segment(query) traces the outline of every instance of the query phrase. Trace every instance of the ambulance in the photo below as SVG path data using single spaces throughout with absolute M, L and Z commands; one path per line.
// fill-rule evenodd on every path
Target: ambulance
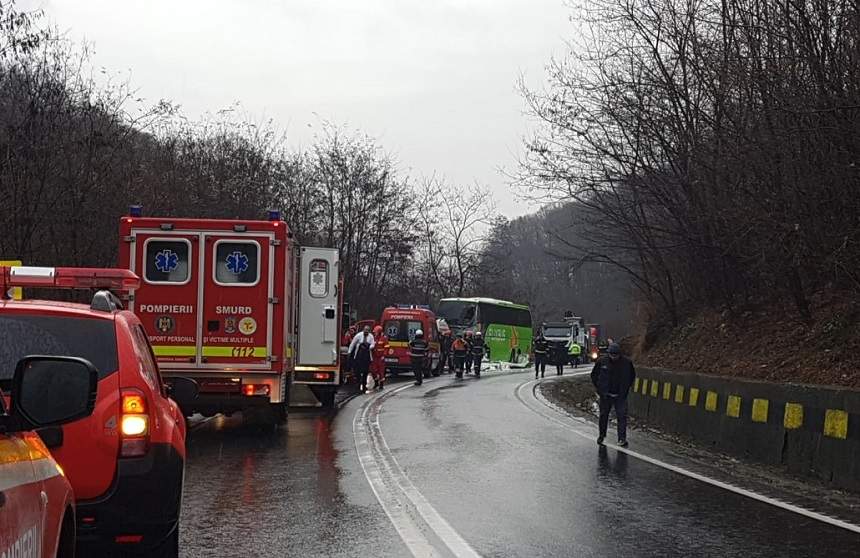
M 339 327 L 342 300 L 338 250 L 299 246 L 278 211 L 270 211 L 267 220 L 200 219 L 144 217 L 140 206 L 133 206 L 120 223 L 119 264 L 140 276 L 141 286 L 128 294 L 128 307 L 140 317 L 166 380 L 175 376 L 190 377 L 199 383 L 199 393 L 193 401 L 180 401 L 185 414 L 198 412 L 206 416 L 242 411 L 245 421 L 272 424 L 286 421 L 291 384 L 307 384 L 323 405 L 333 405 L 335 393 L 340 383 Z
M 429 354 L 430 360 L 429 369 L 434 375 L 438 375 L 438 366 L 440 355 L 440 341 L 435 314 L 427 306 L 407 304 L 400 304 L 384 309 L 380 321 L 387 343 L 383 358 L 386 371 L 392 374 L 412 372 L 408 346 L 410 341 L 414 339 L 415 331 L 422 330 L 430 348 Z

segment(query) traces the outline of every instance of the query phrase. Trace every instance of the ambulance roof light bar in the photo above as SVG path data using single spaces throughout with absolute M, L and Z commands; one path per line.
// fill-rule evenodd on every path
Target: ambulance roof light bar
M 280 221 L 281 219 L 281 214 L 280 210 L 276 209 L 269 209 L 268 212 L 268 220 L 271 221 Z
M 110 268 L 81 268 L 14 266 L 12 267 L 0 267 L 0 282 L 2 286 L 1 292 L 5 292 L 8 287 L 39 287 L 73 289 L 109 289 L 123 291 L 133 290 L 140 287 L 140 278 L 129 270 Z
M 139 204 L 136 204 L 129 206 L 129 217 L 142 217 L 143 211 L 143 206 Z

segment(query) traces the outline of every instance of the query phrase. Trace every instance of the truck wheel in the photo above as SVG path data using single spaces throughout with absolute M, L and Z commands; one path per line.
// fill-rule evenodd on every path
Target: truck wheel
M 323 408 L 330 409 L 334 408 L 335 404 L 335 400 L 336 392 L 333 388 L 325 391 L 320 398 L 320 401 L 323 407 Z
M 275 422 L 280 425 L 286 424 L 288 420 L 288 403 L 270 403 L 270 409 L 274 418 Z
M 275 431 L 280 423 L 273 404 L 268 404 L 270 405 L 249 407 L 242 410 L 243 426 L 266 431 Z
M 334 407 L 335 403 L 336 388 L 332 386 L 309 386 L 311 390 L 321 404 L 323 408 L 330 409 Z

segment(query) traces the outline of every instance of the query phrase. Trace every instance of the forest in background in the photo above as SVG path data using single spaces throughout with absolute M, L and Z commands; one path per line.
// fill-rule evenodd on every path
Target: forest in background
M 577 226 L 588 233 L 562 241 L 565 256 L 574 262 L 606 264 L 625 274 L 635 291 L 639 351 L 657 350 L 662 364 L 773 378 L 794 377 L 857 385 L 860 343 L 860 35 L 860 3 L 839 0 L 597 0 L 571 4 L 575 29 L 567 56 L 550 61 L 546 88 L 523 91 L 539 131 L 527 142 L 518 182 L 533 198 L 577 204 Z

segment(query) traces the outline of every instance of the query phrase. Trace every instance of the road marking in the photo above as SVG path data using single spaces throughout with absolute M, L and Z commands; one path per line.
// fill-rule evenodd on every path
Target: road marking
M 740 487 L 670 464 L 640 453 L 608 443 L 606 446 L 640 460 L 699 481 L 802 516 L 827 524 L 860 534 L 860 526 L 798 506 Z M 594 425 L 580 417 L 574 417 L 560 410 L 535 389 L 540 382 L 532 380 L 521 384 L 517 387 L 515 395 L 525 406 L 534 412 L 587 440 L 594 441 L 593 433 L 586 434 L 574 427 L 575 425 L 543 412 L 528 404 L 521 394 L 523 389 L 530 385 L 534 399 L 557 414 L 584 424 Z
M 379 409 L 384 401 L 400 392 L 413 386 L 407 385 L 379 394 L 365 402 L 356 414 L 353 423 L 354 440 L 360 463 L 373 492 L 409 550 L 417 558 L 441 556 L 427 538 L 409 510 L 409 504 L 433 533 L 441 540 L 454 556 L 461 558 L 480 558 L 480 556 L 433 507 L 420 492 L 400 467 L 383 436 L 379 422 Z

